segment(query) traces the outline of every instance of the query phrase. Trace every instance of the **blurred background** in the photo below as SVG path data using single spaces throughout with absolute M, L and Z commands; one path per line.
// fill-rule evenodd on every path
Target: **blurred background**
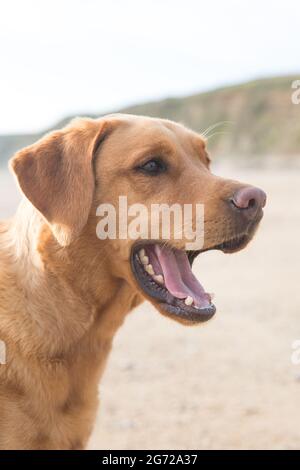
M 117 111 L 168 118 L 181 122 L 199 132 L 208 130 L 208 145 L 213 162 L 213 172 L 261 186 L 268 194 L 268 203 L 260 229 L 254 241 L 245 251 L 231 256 L 212 252 L 201 255 L 195 264 L 195 271 L 209 292 L 214 292 L 218 312 L 213 321 L 201 328 L 184 328 L 161 316 L 147 303 L 128 316 L 125 325 L 118 334 L 101 388 L 101 407 L 90 445 L 93 449 L 161 449 L 300 448 L 300 365 L 291 360 L 293 343 L 300 338 L 300 296 L 299 292 L 300 258 L 300 103 L 300 94 L 295 87 L 300 86 L 299 40 L 300 6 L 298 0 L 252 1 L 146 0 L 43 0 L 2 0 L 0 7 L 0 215 L 4 219 L 14 213 L 20 197 L 7 168 L 8 159 L 19 149 L 33 142 L 45 132 L 62 126 L 71 118 L 78 115 L 95 116 Z

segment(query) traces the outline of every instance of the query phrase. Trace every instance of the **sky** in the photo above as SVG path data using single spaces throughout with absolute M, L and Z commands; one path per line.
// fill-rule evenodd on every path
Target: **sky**
M 119 0 L 0 0 L 0 134 L 40 131 L 69 115 L 108 112 L 117 110 L 127 105 L 174 96 L 186 95 L 265 76 L 298 73 L 300 79 L 300 1 L 294 0 Z

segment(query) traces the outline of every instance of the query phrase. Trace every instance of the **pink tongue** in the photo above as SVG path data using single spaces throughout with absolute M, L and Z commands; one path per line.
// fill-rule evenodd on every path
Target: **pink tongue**
M 184 299 L 189 296 L 193 297 L 195 306 L 202 308 L 210 305 L 210 298 L 192 272 L 188 258 L 185 252 L 175 249 L 172 250 L 168 248 L 158 245 L 154 245 L 154 257 L 150 252 L 150 260 L 152 263 L 156 273 L 158 273 L 157 267 L 159 263 L 165 282 L 165 286 L 172 295 L 180 299 Z

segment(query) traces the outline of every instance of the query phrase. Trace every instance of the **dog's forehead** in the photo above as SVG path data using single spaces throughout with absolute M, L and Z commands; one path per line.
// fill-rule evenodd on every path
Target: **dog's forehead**
M 158 141 L 172 147 L 178 146 L 185 147 L 192 147 L 200 152 L 205 150 L 206 142 L 200 135 L 181 124 L 165 119 L 147 117 L 143 116 L 118 114 L 112 117 L 119 121 L 120 125 L 117 133 L 119 137 L 126 137 L 126 143 L 134 146 L 139 145 L 155 145 Z

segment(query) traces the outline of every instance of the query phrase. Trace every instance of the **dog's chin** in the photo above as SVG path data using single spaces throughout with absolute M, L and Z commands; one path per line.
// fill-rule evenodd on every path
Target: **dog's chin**
M 252 237 L 247 234 L 243 234 L 237 237 L 226 240 L 216 245 L 211 246 L 198 251 L 189 251 L 181 250 L 165 243 L 152 241 L 137 242 L 133 247 L 131 253 L 131 267 L 138 289 L 143 296 L 153 304 L 160 313 L 186 325 L 193 325 L 203 323 L 211 319 L 216 312 L 216 308 L 212 301 L 211 295 L 207 293 L 192 271 L 192 265 L 195 258 L 205 251 L 214 250 L 220 250 L 226 253 L 232 253 L 243 249 L 248 243 Z

